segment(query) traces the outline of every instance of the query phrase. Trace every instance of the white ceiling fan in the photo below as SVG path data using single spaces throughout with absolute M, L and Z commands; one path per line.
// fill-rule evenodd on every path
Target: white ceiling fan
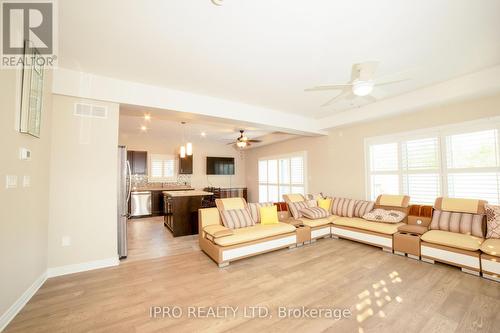
M 375 96 L 371 95 L 375 87 L 390 85 L 408 80 L 408 78 L 390 81 L 380 82 L 375 77 L 375 73 L 378 67 L 379 63 L 375 61 L 371 61 L 369 62 L 357 63 L 352 66 L 351 79 L 348 83 L 343 84 L 323 85 L 317 86 L 310 88 L 304 90 L 307 92 L 313 91 L 336 90 L 341 90 L 340 94 L 337 95 L 321 105 L 322 107 L 330 105 L 341 99 L 353 99 L 357 97 L 361 97 L 369 100 L 370 101 L 376 101 L 377 99 Z

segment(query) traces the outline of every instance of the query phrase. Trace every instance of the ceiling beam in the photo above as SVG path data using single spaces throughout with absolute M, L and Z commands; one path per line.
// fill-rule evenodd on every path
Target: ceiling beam
M 214 117 L 250 123 L 265 128 L 277 130 L 294 134 L 311 135 L 324 135 L 328 133 L 321 130 L 318 120 L 311 118 L 253 105 L 197 94 L 134 82 L 121 80 L 73 70 L 59 68 L 54 70 L 52 93 L 90 99 L 162 109 Z

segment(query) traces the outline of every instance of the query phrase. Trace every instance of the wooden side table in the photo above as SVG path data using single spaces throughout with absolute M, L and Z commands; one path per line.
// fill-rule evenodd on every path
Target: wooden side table
M 296 229 L 296 235 L 297 241 L 296 239 L 297 246 L 300 246 L 311 243 L 311 228 L 302 224 L 298 225 L 295 225 Z
M 406 253 L 409 258 L 420 260 L 420 235 L 411 233 L 404 232 L 400 232 L 395 233 L 393 239 L 394 243 L 393 245 L 394 253 L 400 255 L 405 256 Z

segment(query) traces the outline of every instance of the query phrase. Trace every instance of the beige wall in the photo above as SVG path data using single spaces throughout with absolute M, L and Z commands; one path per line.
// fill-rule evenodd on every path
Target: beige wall
M 113 258 L 117 258 L 117 158 L 119 106 L 116 104 L 82 100 L 77 98 L 53 95 L 53 123 L 51 157 L 49 245 L 49 268 Z M 108 106 L 108 119 L 86 118 L 73 116 L 74 103 L 79 101 Z M 71 238 L 71 245 L 63 247 L 62 242 L 63 235 Z
M 232 147 L 220 142 L 205 140 L 193 141 L 193 174 L 191 177 L 191 185 L 196 188 L 203 188 L 207 186 L 226 187 L 236 187 L 245 186 L 246 182 L 245 175 L 245 162 L 243 154 L 233 149 Z M 145 133 L 144 134 L 132 135 L 128 133 L 120 133 L 119 144 L 127 146 L 127 150 L 137 150 L 146 151 L 150 154 L 177 154 L 181 143 L 177 138 L 154 137 Z M 218 175 L 206 175 L 206 156 L 231 157 L 235 157 L 235 175 L 230 176 Z
M 20 93 L 21 83 L 17 71 L 4 69 L 0 71 L 0 214 L 0 316 L 39 278 L 45 274 L 47 266 L 47 249 L 49 174 L 49 156 L 51 133 L 51 92 L 52 72 L 46 71 L 45 78 L 40 139 L 25 134 L 21 134 L 16 130 L 19 108 L 16 96 Z M 5 175 L 16 175 L 18 179 L 18 188 L 5 190 Z M 32 157 L 30 161 L 20 161 L 19 156 L 19 150 L 22 146 L 32 151 Z M 31 176 L 31 187 L 22 187 L 22 179 L 24 175 Z
M 308 152 L 308 186 L 309 192 L 322 192 L 334 195 L 355 198 L 365 198 L 366 193 L 365 184 L 364 138 L 461 122 L 492 116 L 500 115 L 500 95 L 487 97 L 430 108 L 389 118 L 376 120 L 369 122 L 331 130 L 328 136 L 304 138 L 300 138 L 247 151 L 246 164 L 246 176 L 250 201 L 258 201 L 257 175 L 258 177 L 257 162 L 259 158 L 304 150 Z

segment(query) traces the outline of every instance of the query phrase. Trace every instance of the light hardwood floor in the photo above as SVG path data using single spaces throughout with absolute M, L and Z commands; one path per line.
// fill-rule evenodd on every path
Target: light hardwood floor
M 199 251 L 198 240 L 198 235 L 179 237 L 174 238 L 172 234 L 163 224 L 163 217 L 150 217 L 152 218 L 130 219 L 128 222 L 127 232 L 128 240 L 128 256 L 125 262 L 148 259 L 179 254 Z
M 204 254 L 192 246 L 192 240 L 186 238 L 187 246 L 175 245 L 181 252 L 166 250 L 158 252 L 172 255 L 141 260 L 132 259 L 119 266 L 49 279 L 7 328 L 7 332 L 282 332 L 498 332 L 500 327 L 500 284 L 463 273 L 458 269 L 439 264 L 433 265 L 386 253 L 377 248 L 345 240 L 323 239 L 305 247 L 281 250 L 232 263 L 222 270 Z M 184 309 L 190 306 L 264 306 L 270 310 L 274 317 L 264 319 L 246 318 L 241 315 L 228 319 L 188 319 L 186 315 L 179 319 L 150 318 L 150 307 L 178 305 Z M 352 317 L 343 320 L 323 319 L 279 319 L 276 312 L 279 306 L 316 308 L 321 307 L 351 309 Z M 156 240 L 138 232 L 136 240 L 145 239 L 155 245 Z M 133 225 L 140 230 L 147 225 Z M 147 257 L 146 250 L 140 256 Z M 150 231 L 156 227 L 153 222 Z

